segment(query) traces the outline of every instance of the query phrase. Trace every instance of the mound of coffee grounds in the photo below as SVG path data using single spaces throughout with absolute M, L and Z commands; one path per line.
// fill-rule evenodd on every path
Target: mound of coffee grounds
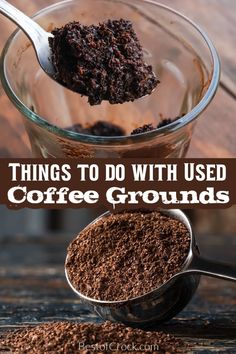
M 154 124 L 146 124 L 141 127 L 134 129 L 131 133 L 131 135 L 135 135 L 143 133 L 154 130 L 154 129 L 158 129 L 160 128 L 168 125 L 174 121 L 180 118 L 181 117 L 178 117 L 174 119 L 169 118 L 165 119 L 164 119 L 160 122 L 159 123 L 156 128 L 152 125 Z
M 177 117 L 173 119 L 174 118 L 168 118 L 162 119 L 159 123 L 156 128 L 152 125 L 154 124 L 146 124 L 141 127 L 137 128 L 131 132 L 131 135 L 135 135 L 143 133 L 154 130 L 154 129 L 158 129 L 162 127 L 166 126 L 177 120 L 185 115 L 185 114 L 182 115 Z
M 42 354 L 54 353 L 73 354 L 89 354 L 93 352 L 104 354 L 114 352 L 122 352 L 129 351 L 129 353 L 151 353 L 157 353 L 161 354 L 174 353 L 184 353 L 186 350 L 186 346 L 181 340 L 162 332 L 148 332 L 137 329 L 127 328 L 122 325 L 107 322 L 101 325 L 81 323 L 57 322 L 52 323 L 47 323 L 33 327 L 29 327 L 15 331 L 9 332 L 0 342 L 0 347 L 1 353 L 10 350 L 15 353 L 33 354 L 31 353 Z M 124 350 L 128 346 L 134 350 Z
M 78 123 L 76 124 L 75 124 L 69 127 L 65 128 L 65 130 L 67 130 L 78 133 L 83 134 L 89 134 L 90 136 L 90 129 L 87 129 L 82 126 L 82 124 Z
M 124 130 L 120 127 L 114 124 L 104 121 L 99 121 L 93 125 L 90 129 L 91 134 L 95 136 L 106 136 L 111 137 L 120 136 L 124 136 L 125 134 Z
M 120 127 L 112 123 L 104 121 L 97 121 L 95 124 L 89 127 L 85 128 L 80 124 L 79 123 L 74 125 L 70 127 L 64 129 L 79 133 L 84 134 L 96 136 L 104 136 L 111 137 L 120 136 L 124 136 L 125 134 L 124 130 Z
M 128 101 L 132 101 L 146 95 L 150 94 L 157 85 L 159 81 L 153 73 L 152 66 L 145 63 L 142 47 L 130 21 L 122 19 L 118 20 L 109 20 L 96 26 L 94 25 L 87 26 L 83 25 L 78 22 L 72 22 L 67 24 L 63 27 L 54 29 L 51 33 L 55 36 L 48 40 L 52 51 L 52 62 L 55 68 L 55 79 L 62 84 L 72 90 L 88 97 L 88 101 L 92 105 L 100 104 L 103 100 L 107 100 L 112 104 L 123 103 Z
M 94 299 L 112 301 L 126 300 L 143 295 L 151 291 L 164 283 L 181 270 L 188 254 L 190 245 L 190 235 L 184 224 L 157 211 L 126 211 L 122 213 L 112 214 L 99 220 L 82 231 L 70 245 L 68 249 L 66 268 L 69 280 L 80 293 Z
M 134 129 L 131 133 L 131 135 L 135 135 L 150 131 L 154 130 L 155 129 L 152 124 L 146 124 L 141 127 Z
M 98 121 L 93 125 L 89 127 L 85 128 L 79 123 L 64 129 L 83 134 L 98 136 L 109 136 L 107 137 L 123 136 L 125 135 L 125 131 L 119 126 L 109 122 L 105 121 Z M 168 125 L 174 121 L 182 117 L 182 116 L 171 119 L 173 118 L 168 118 L 164 119 L 158 124 L 156 128 L 151 124 L 146 124 L 141 127 L 134 129 L 131 133 L 131 135 L 136 135 L 157 129 L 162 127 Z
M 172 123 L 174 121 L 180 118 L 181 117 L 177 117 L 174 119 L 168 118 L 161 120 L 157 126 L 157 129 L 168 125 Z

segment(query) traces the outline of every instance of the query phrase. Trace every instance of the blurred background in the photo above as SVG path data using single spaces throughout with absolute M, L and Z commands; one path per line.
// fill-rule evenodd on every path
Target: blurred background
M 7 209 L 4 205 L 0 205 L 0 276 L 2 271 L 5 276 L 9 275 L 7 267 L 11 268 L 15 262 L 20 266 L 26 263 L 32 265 L 35 261 L 35 257 L 40 260 L 40 264 L 46 265 L 51 258 L 63 267 L 67 247 L 80 231 L 98 216 L 103 213 L 106 209 L 66 209 L 64 210 L 24 209 L 16 211 Z M 236 206 L 223 210 L 185 210 L 192 223 L 197 242 L 202 255 L 213 260 L 226 262 L 235 264 L 236 236 Z M 53 247 L 48 249 L 46 245 L 50 245 Z M 56 255 L 54 249 L 58 250 Z
M 38 209 L 40 210 L 24 209 L 16 211 L 7 209 L 4 205 L 0 205 L 0 218 L 1 222 L 0 237 L 3 236 L 23 235 L 35 237 L 43 237 L 50 234 L 54 234 L 55 235 L 64 233 L 66 235 L 73 237 L 90 222 L 104 211 L 104 209 L 77 209 L 55 210 L 50 210 Z M 226 234 L 236 238 L 236 206 L 231 207 L 231 208 L 223 210 L 187 210 L 185 211 L 191 219 L 197 237 L 201 237 L 207 234 L 215 234 L 219 237 L 223 237 Z

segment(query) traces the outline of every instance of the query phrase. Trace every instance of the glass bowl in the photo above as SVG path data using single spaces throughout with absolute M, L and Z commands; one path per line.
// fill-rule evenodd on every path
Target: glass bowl
M 161 82 L 157 88 L 151 95 L 129 103 L 112 105 L 105 101 L 100 106 L 90 106 L 86 98 L 74 93 L 58 84 L 48 77 L 39 66 L 32 45 L 22 31 L 15 32 L 8 41 L 3 51 L 1 61 L 1 77 L 4 89 L 12 102 L 22 114 L 32 147 L 33 157 L 135 157 L 184 157 L 188 149 L 196 121 L 215 95 L 220 78 L 220 64 L 216 50 L 206 34 L 190 20 L 169 8 L 150 0 L 80 0 L 69 0 L 47 7 L 33 17 L 47 32 L 68 22 L 76 20 L 84 24 L 97 24 L 108 19 L 131 19 L 143 47 L 146 61 L 153 66 L 153 70 Z M 98 121 L 107 121 L 121 126 L 127 135 L 120 137 L 98 137 L 76 133 L 67 129 L 77 123 L 87 126 Z M 130 135 L 132 130 L 150 123 L 156 126 L 163 119 L 181 117 L 167 126 L 139 135 Z

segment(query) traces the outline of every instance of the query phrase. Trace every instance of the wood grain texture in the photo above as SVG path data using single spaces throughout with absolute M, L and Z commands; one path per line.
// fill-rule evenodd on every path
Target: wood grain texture
M 102 321 L 94 314 L 89 312 L 88 308 L 82 304 L 69 288 L 65 279 L 63 266 L 67 246 L 73 236 L 47 235 L 34 238 L 23 236 L 1 238 L 0 243 L 0 333 L 9 329 L 18 328 L 28 324 L 35 325 L 42 322 L 58 320 L 90 321 L 97 322 Z M 212 353 L 236 353 L 236 284 L 216 279 L 202 277 L 201 283 L 194 297 L 187 307 L 175 318 L 158 328 L 174 334 L 191 344 L 191 353 L 207 354 Z M 225 236 L 218 239 L 217 244 L 214 237 L 204 235 L 198 240 L 205 256 L 226 260 L 235 264 L 235 257 L 232 251 L 235 246 L 234 238 Z M 222 255 L 224 249 L 224 256 L 219 256 L 219 251 Z
M 212 39 L 221 56 L 222 64 L 222 84 L 215 99 L 208 109 L 200 118 L 193 137 L 188 157 L 236 157 L 236 145 L 235 141 L 236 123 L 235 117 L 236 113 L 236 60 L 235 62 L 236 52 L 235 42 L 236 34 L 236 2 L 233 0 L 164 0 L 159 1 L 174 8 L 185 14 L 198 23 L 203 27 Z M 0 87 L 0 157 L 29 157 L 31 153 L 28 138 L 21 120 L 20 115 L 10 102 L 4 93 L 2 87 Z M 55 3 L 57 0 L 39 0 L 31 1 L 11 0 L 10 2 L 18 7 L 29 15 L 46 6 Z M 9 35 L 15 27 L 10 21 L 0 15 L 0 52 Z
M 220 87 L 213 102 L 208 107 L 206 110 L 198 119 L 188 154 L 188 157 L 194 157 L 230 158 L 236 156 L 236 142 L 235 138 L 236 134 L 236 101 Z
M 203 30 L 207 33 L 214 44 L 220 56 L 222 64 L 222 82 L 236 97 L 236 63 L 235 56 L 236 20 L 236 2 L 233 0 L 199 0 L 195 1 L 189 0 L 160 0 L 159 2 L 171 7 L 184 14 L 201 26 Z

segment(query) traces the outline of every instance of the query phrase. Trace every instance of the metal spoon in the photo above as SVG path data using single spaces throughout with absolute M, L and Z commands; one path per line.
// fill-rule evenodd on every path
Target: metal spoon
M 51 50 L 49 46 L 49 42 L 48 41 L 50 37 L 53 38 L 52 34 L 46 31 L 39 25 L 34 21 L 12 5 L 4 0 L 0 0 L 0 12 L 11 20 L 19 27 L 23 30 L 28 37 L 32 43 L 35 50 L 38 61 L 42 69 L 54 80 L 63 86 L 70 89 L 69 87 L 62 82 L 58 82 L 56 79 L 54 66 L 50 60 L 51 56 Z M 144 98 L 150 95 L 145 95 L 139 98 Z M 154 72 L 153 71 L 153 75 L 156 76 Z M 154 88 L 152 92 L 155 90 Z
M 0 12 L 11 20 L 24 31 L 32 43 L 36 53 L 39 63 L 42 68 L 48 75 L 54 79 L 55 70 L 50 60 L 51 52 L 48 41 L 49 37 L 53 37 L 53 35 L 45 30 L 39 25 L 34 21 L 12 5 L 4 0 L 0 0 Z
M 121 322 L 127 325 L 137 327 L 149 327 L 157 325 L 172 318 L 186 306 L 191 299 L 197 288 L 200 280 L 200 275 L 210 276 L 228 280 L 236 281 L 236 266 L 210 261 L 200 256 L 200 253 L 195 241 L 195 237 L 190 223 L 186 215 L 180 210 L 170 209 L 172 210 L 162 210 L 161 212 L 168 216 L 173 217 L 181 221 L 186 226 L 189 231 L 191 238 L 189 253 L 183 266 L 183 270 L 175 275 L 167 282 L 149 293 L 142 296 L 124 301 L 102 301 L 90 298 L 85 296 L 75 289 L 71 283 L 65 266 L 65 272 L 68 283 L 74 292 L 78 295 L 82 302 L 86 303 L 90 308 L 104 319 L 107 320 Z M 98 220 L 106 217 L 111 213 L 107 212 L 91 223 L 93 224 Z

